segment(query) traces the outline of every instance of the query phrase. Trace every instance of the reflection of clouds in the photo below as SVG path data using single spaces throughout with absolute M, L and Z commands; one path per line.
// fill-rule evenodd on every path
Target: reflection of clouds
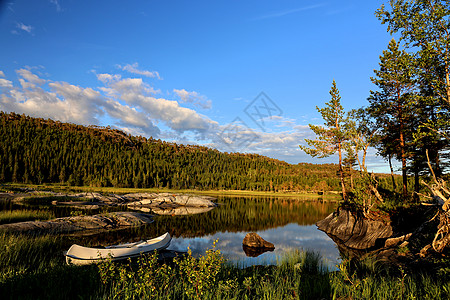
M 180 251 L 187 251 L 188 245 L 194 255 L 204 254 L 207 249 L 211 249 L 214 241 L 218 239 L 216 248 L 220 250 L 224 256 L 229 262 L 237 264 L 242 267 L 261 264 L 275 264 L 280 257 L 295 250 L 313 251 L 320 254 L 325 264 L 330 267 L 334 267 L 339 262 L 339 253 L 334 242 L 323 232 L 318 230 L 315 225 L 304 226 L 292 223 L 285 226 L 257 232 L 262 238 L 274 244 L 276 249 L 272 252 L 267 252 L 257 257 L 247 257 L 242 248 L 242 242 L 247 232 L 240 232 L 236 233 L 230 232 L 220 232 L 199 238 L 173 238 L 169 249 Z

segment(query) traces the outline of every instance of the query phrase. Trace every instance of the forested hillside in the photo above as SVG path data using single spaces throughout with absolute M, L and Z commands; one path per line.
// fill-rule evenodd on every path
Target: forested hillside
M 122 187 L 164 187 L 176 189 L 219 189 L 275 191 L 339 190 L 339 182 L 336 165 L 324 165 L 304 164 L 292 165 L 285 162 L 254 154 L 224 153 L 203 146 L 181 145 L 148 138 L 131 136 L 119 130 L 94 126 L 87 127 L 78 125 L 58 122 L 11 113 L 0 112 L 0 182 L 33 183 L 63 183 L 71 185 L 107 186 Z

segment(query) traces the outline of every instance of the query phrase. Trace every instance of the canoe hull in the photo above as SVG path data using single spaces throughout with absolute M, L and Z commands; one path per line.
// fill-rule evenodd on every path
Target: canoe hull
M 85 247 L 73 244 L 65 254 L 67 264 L 82 265 L 86 265 L 95 263 L 105 259 L 109 259 L 112 261 L 116 261 L 139 256 L 146 253 L 156 250 L 161 250 L 166 248 L 169 246 L 171 239 L 169 232 L 160 236 L 150 240 L 127 244 L 114 246 L 102 249 Z

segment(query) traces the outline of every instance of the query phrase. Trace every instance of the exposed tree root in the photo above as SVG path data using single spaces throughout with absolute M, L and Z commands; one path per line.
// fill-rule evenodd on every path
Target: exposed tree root
M 438 229 L 433 240 L 431 244 L 425 246 L 420 252 L 420 256 L 425 256 L 429 249 L 433 248 L 432 249 L 440 254 L 450 243 L 450 192 L 445 181 L 442 179 L 436 177 L 432 169 L 428 156 L 428 152 L 427 151 L 428 165 L 432 173 L 434 184 L 428 184 L 423 181 L 422 182 L 430 191 L 433 197 L 432 197 L 435 202 L 435 205 L 439 206 L 438 212 L 432 219 L 439 217 L 440 222 L 437 229 Z

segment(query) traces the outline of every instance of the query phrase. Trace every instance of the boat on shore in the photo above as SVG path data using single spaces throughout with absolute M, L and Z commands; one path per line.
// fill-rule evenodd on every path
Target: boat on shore
M 104 259 L 109 259 L 112 261 L 116 261 L 138 256 L 155 250 L 162 250 L 168 247 L 171 241 L 171 237 L 169 233 L 166 233 L 158 237 L 152 239 L 135 242 L 109 246 L 102 248 L 94 248 L 86 247 L 75 244 L 71 246 L 65 254 L 67 264 L 80 265 L 86 265 L 98 262 Z

